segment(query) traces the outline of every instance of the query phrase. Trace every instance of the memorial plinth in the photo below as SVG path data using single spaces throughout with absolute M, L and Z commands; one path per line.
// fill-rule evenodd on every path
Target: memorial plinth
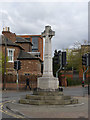
M 37 89 L 38 87 L 37 91 L 33 91 L 33 93 L 31 96 L 30 94 L 25 96 L 27 97 L 24 99 L 20 99 L 19 103 L 20 102 L 22 104 L 38 105 L 61 105 L 76 104 L 78 103 L 78 99 L 73 98 L 70 96 L 65 96 L 62 94 L 64 93 L 57 90 L 58 88 L 59 83 L 58 78 L 53 77 L 52 66 L 52 52 L 51 52 L 52 50 L 51 45 L 52 47 L 51 43 L 51 39 L 55 34 L 55 32 L 51 30 L 51 27 L 50 26 L 46 26 L 45 29 L 44 33 L 43 31 L 42 34 L 42 35 L 45 39 L 45 47 L 44 62 L 44 70 L 43 75 L 40 79 L 39 77 L 37 83 Z
M 58 85 L 59 83 L 58 78 L 53 77 L 52 66 L 52 48 L 51 39 L 54 35 L 55 37 L 55 31 L 52 31 L 51 26 L 45 26 L 45 28 L 44 32 L 41 33 L 43 34 L 41 34 L 44 39 L 45 37 L 45 46 L 44 61 L 44 65 L 43 76 L 39 78 L 38 79 L 37 84 L 37 88 L 48 91 L 56 91 L 54 90 L 58 89 Z

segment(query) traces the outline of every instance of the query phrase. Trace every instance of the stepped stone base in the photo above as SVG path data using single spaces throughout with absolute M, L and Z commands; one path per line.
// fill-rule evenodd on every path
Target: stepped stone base
M 73 104 L 77 104 L 78 103 L 78 99 L 73 98 L 70 96 L 64 96 L 62 92 L 56 91 L 35 91 L 34 90 L 33 95 L 26 95 L 26 98 L 24 99 L 20 99 L 19 103 L 20 102 L 22 104 L 39 105 L 64 105 Z

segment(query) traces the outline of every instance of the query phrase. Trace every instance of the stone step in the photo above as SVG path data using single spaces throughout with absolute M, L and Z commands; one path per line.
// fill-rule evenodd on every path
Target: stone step
M 66 100 L 71 99 L 71 96 L 47 96 L 35 95 L 26 95 L 26 99 L 37 100 L 62 100 L 60 99 Z
M 21 104 L 25 104 L 36 105 L 64 105 L 73 104 L 77 104 L 78 102 L 78 100 L 77 99 L 73 99 L 63 100 L 32 100 L 26 99 L 22 99 L 19 101 Z
M 36 105 L 41 105 L 45 104 L 45 102 L 41 100 L 32 100 L 26 99 L 23 99 L 19 100 L 20 105 L 21 104 L 25 104 Z
M 62 99 L 62 96 L 46 96 L 34 95 L 26 95 L 26 99 L 37 100 L 57 100 Z
M 64 100 L 72 99 L 71 98 L 71 96 L 63 95 L 62 98 Z
M 33 91 L 33 95 L 37 95 L 46 96 L 58 96 L 63 95 L 63 92 L 59 91 Z

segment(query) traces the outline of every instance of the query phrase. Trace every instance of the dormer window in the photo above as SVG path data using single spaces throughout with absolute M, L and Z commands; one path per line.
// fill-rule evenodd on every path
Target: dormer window
M 15 49 L 9 49 L 8 47 L 8 62 L 14 62 L 14 53 Z

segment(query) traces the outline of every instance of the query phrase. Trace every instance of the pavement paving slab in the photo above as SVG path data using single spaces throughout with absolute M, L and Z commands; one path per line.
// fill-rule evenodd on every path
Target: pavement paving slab
M 67 105 L 34 105 L 20 104 L 17 102 L 15 102 L 7 104 L 9 108 L 13 110 L 14 111 L 16 111 L 21 112 L 19 113 L 25 115 L 25 117 L 30 118 L 82 118 L 80 117 L 84 118 L 88 118 L 88 96 L 85 97 L 76 97 L 74 98 L 78 98 L 79 102 L 79 104 Z

